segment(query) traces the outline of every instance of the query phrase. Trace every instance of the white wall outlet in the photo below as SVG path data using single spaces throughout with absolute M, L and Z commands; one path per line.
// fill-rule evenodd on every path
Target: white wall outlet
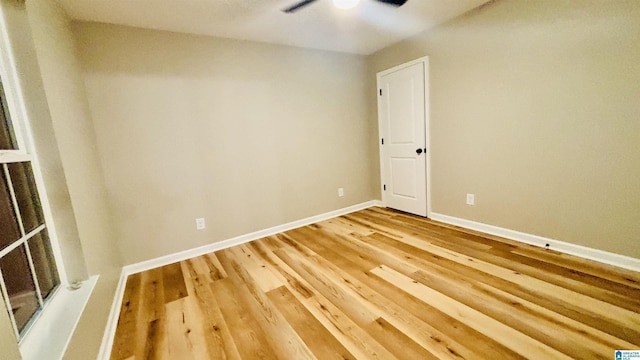
M 343 197 L 344 195 L 344 189 L 342 188 L 338 188 L 338 195 L 339 197 Z
M 196 223 L 196 229 L 198 230 L 202 230 L 206 228 L 205 218 L 197 218 L 195 219 Z
M 466 204 L 471 206 L 475 205 L 475 195 L 473 194 L 467 194 L 466 197 Z

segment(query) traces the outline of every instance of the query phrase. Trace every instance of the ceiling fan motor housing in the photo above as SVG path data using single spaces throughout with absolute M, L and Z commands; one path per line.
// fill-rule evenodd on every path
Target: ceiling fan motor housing
M 318 0 L 302 0 L 282 10 L 283 12 L 287 13 L 291 13 L 295 12 L 308 5 Z M 374 0 L 376 1 L 390 5 L 398 7 L 404 5 L 408 0 Z M 358 0 L 350 0 L 357 4 Z M 344 8 L 352 7 L 345 4 Z M 340 6 L 334 1 L 338 7 L 343 7 Z

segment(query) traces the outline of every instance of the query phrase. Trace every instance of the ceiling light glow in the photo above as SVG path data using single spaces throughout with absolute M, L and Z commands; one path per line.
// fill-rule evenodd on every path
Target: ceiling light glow
M 338 8 L 341 9 L 350 9 L 356 7 L 359 2 L 359 0 L 333 0 L 334 5 Z

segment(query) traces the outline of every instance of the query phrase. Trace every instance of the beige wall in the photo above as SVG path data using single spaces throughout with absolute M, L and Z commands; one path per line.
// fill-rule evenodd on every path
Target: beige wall
M 74 27 L 83 67 L 87 92 L 110 203 L 113 207 L 121 254 L 127 264 L 188 249 L 370 200 L 374 197 L 369 145 L 375 138 L 370 126 L 366 97 L 366 63 L 364 57 L 279 46 L 90 23 L 77 23 Z M 196 232 L 194 220 L 205 216 L 208 229 Z M 345 197 L 337 198 L 337 187 L 345 187 Z
M 552 238 L 572 243 L 640 258 L 640 71 L 640 1 L 502 0 L 370 56 L 371 78 L 377 72 L 422 56 L 429 55 L 431 80 L 432 205 L 435 212 Z M 470 207 L 465 205 L 465 193 L 476 194 L 476 206 Z M 372 108 L 376 99 L 370 97 Z

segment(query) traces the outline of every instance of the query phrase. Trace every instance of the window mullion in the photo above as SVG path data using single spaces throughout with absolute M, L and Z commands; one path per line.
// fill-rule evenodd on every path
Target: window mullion
M 16 338 L 16 339 L 20 339 L 20 335 L 15 318 L 13 312 L 11 308 L 9 297 L 4 280 L 4 278 L 1 271 L 0 272 L 0 288 L 3 296 L 5 300 L 6 298 L 6 303 L 8 306 L 7 310 L 9 314 L 11 320 L 11 324 L 15 334 Z
M 32 161 L 33 157 L 29 154 L 24 151 L 20 150 L 0 150 L 0 163 L 8 163 Z
M 37 295 L 39 303 L 41 308 L 43 307 L 44 303 L 37 276 L 33 262 L 28 241 L 25 241 L 24 245 L 26 250 L 28 262 L 36 290 Z
M 43 224 L 38 227 L 27 234 L 25 236 L 14 242 L 10 245 L 1 250 L 0 251 L 0 258 L 1 258 L 7 255 L 7 254 L 15 249 L 30 239 L 38 233 L 46 228 L 46 224 Z
M 2 164 L 5 176 L 11 197 L 13 203 L 14 209 L 19 226 L 22 238 L 26 236 L 25 230 L 17 200 L 14 189 L 12 180 L 6 164 Z M 40 306 L 41 308 L 43 305 L 43 300 L 40 288 L 39 283 L 35 270 L 28 242 L 25 240 L 24 244 L 27 255 L 28 262 L 30 269 L 31 274 L 36 290 L 36 292 Z
M 8 170 L 8 166 L 6 164 L 2 164 L 3 169 L 9 190 L 13 205 L 17 221 L 20 229 L 21 235 L 23 237 L 26 235 L 21 215 L 14 189 L 10 174 Z

